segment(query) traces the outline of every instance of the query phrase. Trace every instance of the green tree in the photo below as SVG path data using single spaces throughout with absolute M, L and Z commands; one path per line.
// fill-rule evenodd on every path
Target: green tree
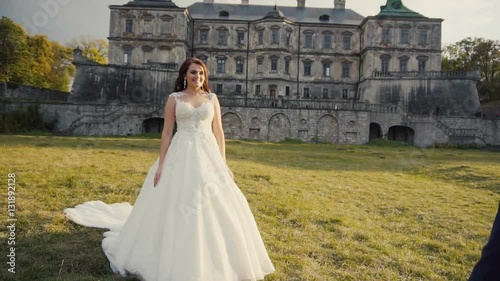
M 51 42 L 52 51 L 53 55 L 53 63 L 50 72 L 46 75 L 50 85 L 49 88 L 62 91 L 69 91 L 69 85 L 71 77 L 75 77 L 76 69 L 72 63 L 73 49 L 62 45 L 57 42 Z
M 443 51 L 442 66 L 442 70 L 447 71 L 471 71 L 478 64 L 481 68 L 482 78 L 487 82 L 493 82 L 500 72 L 500 41 L 489 40 L 482 38 L 471 38 L 469 37 L 456 43 L 444 47 Z
M 89 60 L 101 64 L 107 64 L 108 60 L 107 58 L 108 54 L 108 50 L 109 44 L 105 39 L 95 39 L 90 36 L 81 36 L 77 38 L 74 38 L 68 43 L 68 47 L 75 48 L 79 47 L 82 51 L 83 56 Z
M 6 17 L 2 17 L 0 20 L 0 81 L 11 81 L 21 83 L 23 83 L 25 78 L 25 74 L 29 69 L 32 59 L 29 53 L 27 42 L 27 36 L 25 31 L 22 27 Z
M 36 35 L 32 36 L 28 36 L 28 40 L 27 40 L 29 52 L 33 58 L 31 62 L 29 73 L 30 81 L 25 81 L 25 84 L 29 84 L 34 86 L 46 88 L 51 88 L 50 82 L 47 77 L 51 70 L 54 62 L 54 55 L 52 51 L 51 43 L 46 36 L 42 35 Z

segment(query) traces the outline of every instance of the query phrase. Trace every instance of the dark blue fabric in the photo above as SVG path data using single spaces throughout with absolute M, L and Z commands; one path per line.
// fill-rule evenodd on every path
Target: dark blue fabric
M 484 247 L 480 259 L 474 267 L 470 277 L 468 281 L 500 281 L 500 203 L 499 208 L 495 219 L 493 224 L 491 233 L 488 242 Z

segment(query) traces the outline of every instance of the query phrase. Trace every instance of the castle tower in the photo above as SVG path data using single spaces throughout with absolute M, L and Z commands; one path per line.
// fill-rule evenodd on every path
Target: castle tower
M 133 0 L 124 5 L 113 5 L 109 6 L 111 12 L 110 21 L 109 44 L 109 64 L 145 66 L 146 65 L 162 68 L 176 69 L 186 59 L 186 55 L 190 48 L 189 44 L 190 40 L 186 32 L 189 27 L 189 14 L 185 12 L 185 8 L 180 8 L 171 0 Z
M 343 0 L 334 0 L 334 9 L 339 9 L 344 10 L 345 8 L 345 2 L 347 1 Z

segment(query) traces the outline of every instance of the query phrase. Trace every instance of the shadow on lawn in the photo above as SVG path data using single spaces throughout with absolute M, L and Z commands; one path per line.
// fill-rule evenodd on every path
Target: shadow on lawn
M 43 232 L 39 235 L 24 237 L 22 236 L 16 237 L 16 271 L 15 276 L 4 269 L 0 275 L 0 280 L 102 280 L 122 280 L 135 281 L 140 279 L 132 276 L 123 278 L 116 274 L 110 269 L 109 262 L 103 252 L 101 247 L 101 243 L 105 229 L 88 228 L 76 225 L 70 222 L 65 222 L 73 225 L 70 233 L 55 233 Z

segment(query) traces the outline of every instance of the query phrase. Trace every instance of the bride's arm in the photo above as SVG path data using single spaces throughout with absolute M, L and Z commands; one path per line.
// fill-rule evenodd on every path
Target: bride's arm
M 174 125 L 175 121 L 175 98 L 170 95 L 165 106 L 164 119 L 164 125 L 161 136 L 160 146 L 159 167 L 162 167 L 165 159 L 166 154 L 172 138 Z
M 221 117 L 221 111 L 219 102 L 216 96 L 214 96 L 214 108 L 215 112 L 214 117 L 212 122 L 212 126 L 213 132 L 219 146 L 220 152 L 224 160 L 226 159 L 225 154 L 225 141 Z

